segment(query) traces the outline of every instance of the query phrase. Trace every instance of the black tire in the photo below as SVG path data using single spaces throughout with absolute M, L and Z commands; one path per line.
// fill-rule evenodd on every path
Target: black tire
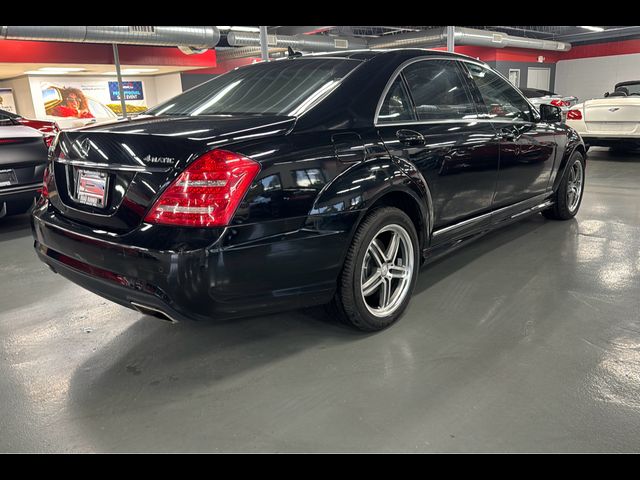
M 414 224 L 408 216 L 402 210 L 392 207 L 384 207 L 372 211 L 365 218 L 359 226 L 348 251 L 343 269 L 339 278 L 337 291 L 329 311 L 338 315 L 341 320 L 358 329 L 369 332 L 382 330 L 397 321 L 408 305 L 414 288 L 419 269 L 420 257 L 418 238 Z M 375 237 L 385 228 L 393 225 L 401 227 L 408 235 L 411 250 L 413 254 L 413 264 L 411 270 L 411 278 L 407 279 L 404 296 L 400 295 L 402 299 L 387 316 L 375 316 L 368 309 L 361 290 L 362 282 L 360 273 L 363 269 L 363 265 L 368 247 Z M 394 280 L 389 280 L 389 291 Z
M 567 220 L 573 218 L 579 210 L 583 195 L 585 183 L 585 160 L 583 155 L 578 150 L 572 154 L 570 158 L 562 179 L 556 191 L 553 196 L 553 200 L 554 204 L 548 209 L 541 212 L 546 218 L 557 220 Z M 569 182 L 569 175 L 572 167 L 576 162 L 580 162 L 582 169 L 582 179 L 579 198 L 577 203 L 572 210 L 568 204 L 568 197 L 567 193 Z

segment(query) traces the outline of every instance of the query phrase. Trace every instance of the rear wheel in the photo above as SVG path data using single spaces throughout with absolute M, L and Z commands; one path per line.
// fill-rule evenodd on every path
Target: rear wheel
M 413 221 L 402 211 L 393 207 L 385 207 L 373 211 L 367 216 L 357 230 L 347 256 L 339 282 L 334 304 L 338 313 L 348 324 L 365 331 L 376 331 L 386 328 L 397 320 L 408 305 L 416 280 L 419 264 L 418 238 Z
M 579 209 L 583 195 L 585 174 L 585 160 L 581 153 L 577 151 L 572 154 L 564 176 L 554 195 L 554 205 L 541 213 L 547 218 L 561 220 L 566 220 L 574 217 L 577 213 Z

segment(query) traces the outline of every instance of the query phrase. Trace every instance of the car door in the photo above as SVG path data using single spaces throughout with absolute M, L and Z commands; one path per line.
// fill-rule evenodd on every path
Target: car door
M 463 62 L 472 83 L 471 88 L 475 88 L 474 97 L 477 102 L 477 109 L 483 112 L 485 117 L 489 119 L 498 133 L 500 140 L 500 158 L 498 178 L 493 206 L 496 210 L 544 194 L 549 187 L 549 181 L 553 168 L 557 151 L 556 128 L 553 124 L 542 122 L 538 113 L 508 81 L 487 67 L 472 62 Z
M 433 221 L 435 243 L 468 233 L 469 229 L 481 227 L 481 222 L 489 220 L 482 215 L 490 211 L 497 177 L 498 165 L 499 141 L 490 122 L 478 121 L 478 113 L 464 79 L 462 70 L 454 59 L 422 58 L 409 60 L 391 79 L 379 104 L 375 122 L 380 136 L 392 156 L 410 161 L 418 168 L 428 185 L 432 199 L 434 216 Z M 446 235 L 438 234 L 447 231 Z

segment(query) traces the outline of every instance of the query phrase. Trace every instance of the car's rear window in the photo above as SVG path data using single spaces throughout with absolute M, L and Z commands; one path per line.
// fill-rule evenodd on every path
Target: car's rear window
M 215 78 L 149 110 L 146 114 L 157 115 L 185 115 L 189 116 L 237 114 L 265 114 L 298 116 L 308 108 L 335 88 L 345 76 L 362 62 L 358 60 L 338 58 L 308 58 L 304 59 L 285 60 L 261 63 L 237 69 Z

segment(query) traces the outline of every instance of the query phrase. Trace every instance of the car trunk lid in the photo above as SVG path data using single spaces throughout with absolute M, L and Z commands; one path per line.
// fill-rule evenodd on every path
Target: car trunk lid
M 588 131 L 593 132 L 631 132 L 636 129 L 640 118 L 640 98 L 636 99 L 630 98 L 606 98 L 586 101 L 584 105 L 583 114 Z
M 160 117 L 147 117 L 76 130 L 62 132 L 53 150 L 53 172 L 56 186 L 49 193 L 51 204 L 66 217 L 117 234 L 125 233 L 140 225 L 146 213 L 166 186 L 190 163 L 205 152 L 217 148 L 234 148 L 229 145 L 256 137 L 285 134 L 293 125 L 295 118 L 258 115 L 226 117 L 182 117 L 178 118 Z

